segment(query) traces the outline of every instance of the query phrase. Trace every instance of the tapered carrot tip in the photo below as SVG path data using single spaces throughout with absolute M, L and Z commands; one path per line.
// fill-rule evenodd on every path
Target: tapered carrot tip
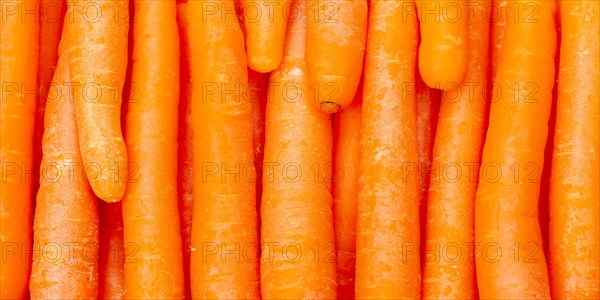
M 280 64 L 282 59 L 282 55 L 269 55 L 253 54 L 249 49 L 248 58 L 248 64 L 251 69 L 260 73 L 265 73 L 270 72 L 278 68 Z
M 335 113 L 339 111 L 341 107 L 338 103 L 332 102 L 322 102 L 320 106 L 322 111 L 326 113 L 330 113 L 331 114 Z
M 85 164 L 85 172 L 92 189 L 96 196 L 106 202 L 120 202 L 124 195 L 126 186 L 127 172 L 126 168 L 127 162 L 120 158 L 126 158 L 125 145 L 117 147 L 117 152 L 121 152 L 120 155 L 110 155 L 108 150 L 101 147 L 89 148 L 87 152 L 88 157 L 100 158 L 96 161 L 87 161 Z
M 445 91 L 457 88 L 463 81 L 467 71 L 468 59 L 466 51 L 443 51 L 439 49 L 430 47 L 423 43 L 419 50 L 419 55 L 418 64 L 420 73 L 424 82 L 431 88 L 439 89 Z

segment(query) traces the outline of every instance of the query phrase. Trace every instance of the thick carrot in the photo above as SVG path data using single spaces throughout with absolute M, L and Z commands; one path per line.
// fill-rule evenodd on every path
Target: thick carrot
M 400 18 L 406 8 L 415 12 L 414 1 L 370 1 L 369 29 L 364 76 L 364 93 L 362 112 L 362 148 L 360 185 L 359 189 L 356 252 L 356 298 L 363 299 L 420 298 L 420 263 L 419 196 L 418 159 L 416 134 L 416 106 L 414 93 L 416 68 L 418 22 L 415 14 L 404 14 L 407 18 Z
M 41 168 L 40 190 L 37 195 L 34 224 L 34 248 L 36 252 L 32 266 L 30 282 L 31 299 L 83 299 L 96 298 L 98 291 L 98 258 L 99 230 L 97 208 L 97 201 L 86 178 L 79 149 L 77 128 L 75 117 L 75 109 L 71 96 L 69 81 L 68 52 L 63 52 L 60 57 L 57 70 L 52 81 L 54 85 L 48 95 L 45 117 L 45 131 L 43 139 L 43 157 Z
M 41 14 L 40 19 L 39 53 L 38 72 L 38 91 L 36 103 L 36 111 L 34 135 L 34 175 L 39 176 L 39 169 L 42 158 L 42 139 L 44 131 L 44 119 L 45 105 L 52 78 L 55 71 L 58 59 L 58 47 L 62 31 L 63 17 L 66 10 L 66 5 L 63 0 L 40 0 L 40 10 Z M 39 186 L 39 179 L 34 182 L 34 193 L 37 193 Z
M 266 299 L 336 299 L 335 240 L 333 224 L 331 186 L 332 138 L 331 117 L 310 104 L 309 88 L 305 59 L 306 14 L 302 13 L 306 7 L 306 2 L 298 0 L 294 2 L 295 21 L 289 21 L 284 49 L 284 55 L 281 66 L 271 74 L 266 114 L 265 163 L 263 177 L 264 188 L 261 209 L 262 228 L 261 281 L 262 296 Z
M 136 250 L 135 245 L 129 245 L 126 250 L 124 246 L 123 231 L 122 202 L 112 203 L 107 203 L 101 200 L 98 204 L 100 225 L 100 251 L 98 267 L 99 278 L 98 299 L 122 299 L 125 294 L 124 275 L 124 267 L 126 256 L 130 256 L 134 260 L 136 256 Z
M 128 103 L 126 123 L 126 139 L 128 147 L 128 156 L 137 176 L 133 176 L 128 182 L 123 204 L 124 241 L 126 245 L 135 245 L 137 250 L 136 263 L 125 263 L 125 282 L 126 298 L 139 299 L 172 299 L 183 298 L 184 289 L 183 276 L 183 262 L 177 196 L 177 159 L 177 137 L 179 85 L 179 40 L 176 18 L 177 6 L 175 0 L 161 1 L 135 0 L 136 9 L 133 26 L 133 50 L 132 81 L 139 89 L 135 100 Z
M 489 0 L 479 0 L 472 3 L 474 8 L 469 17 L 468 27 L 469 61 L 468 70 L 463 84 L 456 89 L 443 92 L 435 141 L 427 207 L 425 242 L 425 263 L 423 275 L 423 297 L 427 299 L 473 299 L 477 297 L 477 289 L 474 256 L 474 233 L 475 200 L 479 167 L 484 139 L 488 105 L 486 91 L 488 83 L 489 44 L 489 17 L 484 13 L 489 4 Z
M 357 203 L 360 157 L 360 142 L 362 96 L 362 84 L 359 85 L 355 98 L 351 105 L 334 115 L 333 130 L 333 159 L 334 163 L 332 192 L 333 200 L 333 212 L 337 260 L 337 293 L 338 299 L 354 299 L 355 283 L 356 237 Z
M 491 25 L 491 36 L 490 38 L 491 42 L 491 70 L 492 82 L 495 79 L 500 59 L 502 48 L 506 27 L 507 10 L 508 0 L 491 0 L 493 9 L 490 11 L 494 12 L 490 15 Z
M 180 46 L 180 84 L 179 107 L 178 142 L 178 190 L 180 225 L 182 245 L 185 298 L 191 300 L 190 269 L 191 237 L 192 225 L 193 203 L 193 159 L 191 117 L 191 106 L 192 86 L 191 79 L 189 39 L 189 15 L 187 1 L 177 3 L 177 19 L 179 32 Z
M 475 219 L 477 280 L 480 298 L 550 298 L 546 261 L 542 248 L 542 241 L 538 216 L 538 204 L 540 189 L 540 180 L 544 158 L 544 149 L 548 133 L 548 125 L 554 80 L 554 60 L 556 44 L 555 15 L 556 5 L 554 1 L 529 1 L 509 0 L 508 5 L 520 5 L 524 9 L 533 6 L 536 13 L 531 20 L 528 14 L 522 14 L 513 11 L 515 15 L 508 15 L 506 31 L 496 81 L 502 95 L 491 106 L 489 124 L 483 153 L 479 184 L 476 196 L 476 214 Z
M 361 76 L 366 43 L 368 9 L 366 0 L 333 0 L 329 1 L 317 0 L 310 0 L 305 10 L 308 18 L 306 46 L 306 61 L 310 88 L 310 92 L 314 98 L 312 102 L 323 111 L 327 113 L 333 113 L 350 105 L 356 92 Z M 289 21 L 293 21 L 292 16 Z
M 2 177 L 0 183 L 0 250 L 2 258 L 0 262 L 0 298 L 7 299 L 22 298 L 26 296 L 31 262 L 32 208 L 33 148 L 34 125 L 36 101 L 35 101 L 38 60 L 39 25 L 34 14 L 23 14 L 25 9 L 36 11 L 40 2 L 36 0 L 0 0 L 3 19 L 0 26 L 0 34 L 2 38 L 0 45 L 0 81 L 1 85 L 0 104 L 0 169 Z
M 469 1 L 461 0 L 457 1 L 451 0 L 416 0 L 420 23 L 421 41 L 419 49 L 419 71 L 425 83 L 430 87 L 445 90 L 454 88 L 462 82 L 466 74 L 468 62 L 467 29 L 469 7 L 465 4 Z
M 552 297 L 558 299 L 600 299 L 600 209 L 599 205 L 600 193 L 599 183 L 600 156 L 600 130 L 598 126 L 600 122 L 600 75 L 599 64 L 600 50 L 598 39 L 600 32 L 600 3 L 593 1 L 580 0 L 561 2 L 560 12 L 562 37 L 561 43 L 556 126 L 550 189 L 550 238 L 549 255 L 551 290 Z
M 68 1 L 69 11 L 69 30 L 72 38 L 70 49 L 70 72 L 74 87 L 74 97 L 76 105 L 76 115 L 80 139 L 80 147 L 87 177 L 96 195 L 103 200 L 109 202 L 120 201 L 125 191 L 127 168 L 127 155 L 120 124 L 122 94 L 127 64 L 127 54 L 129 19 L 128 14 L 128 2 L 119 0 L 95 1 L 89 0 Z M 91 11 L 97 11 L 97 15 L 92 14 Z
M 258 233 L 255 186 L 256 179 L 254 166 L 253 145 L 252 104 L 243 98 L 248 79 L 243 36 L 235 14 L 224 15 L 207 13 L 217 7 L 222 11 L 234 11 L 233 0 L 220 0 L 211 2 L 195 1 L 188 2 L 190 36 L 195 36 L 190 41 L 193 92 L 192 97 L 193 161 L 194 201 L 192 237 L 191 272 L 192 296 L 196 298 L 260 298 L 258 254 Z
M 290 11 L 291 0 L 241 0 L 246 32 L 246 46 L 248 54 L 248 66 L 254 70 L 262 73 L 269 72 L 277 68 L 281 62 L 282 56 L 287 22 Z
M 262 179 L 262 167 L 264 155 L 265 131 L 265 119 L 266 105 L 268 97 L 268 84 L 270 73 L 259 73 L 250 69 L 248 71 L 249 76 L 248 99 L 252 103 L 253 119 L 253 138 L 254 160 L 254 164 L 256 168 L 256 187 L 257 211 L 260 212 L 260 201 L 262 194 Z

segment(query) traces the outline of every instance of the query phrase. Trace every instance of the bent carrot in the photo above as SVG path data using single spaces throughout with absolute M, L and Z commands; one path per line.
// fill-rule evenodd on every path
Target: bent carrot
M 415 11 L 414 1 L 370 1 L 369 30 L 365 63 L 362 133 L 361 172 L 359 189 L 356 252 L 356 299 L 378 299 L 420 298 L 420 239 L 419 222 L 418 159 L 416 133 L 416 106 L 414 92 L 416 68 L 418 22 L 415 14 L 400 18 L 406 8 Z
M 315 0 L 310 0 L 306 9 L 307 18 L 306 61 L 310 91 L 314 97 L 313 103 L 325 113 L 334 113 L 350 105 L 356 92 L 361 76 L 366 43 L 368 9 L 366 0 L 333 0 L 329 1 Z M 290 21 L 298 22 L 291 17 Z
M 68 65 L 68 52 L 63 52 L 60 57 L 57 70 L 53 79 L 54 86 L 49 93 L 45 117 L 45 131 L 43 139 L 43 157 L 41 168 L 40 190 L 37 195 L 34 224 L 34 247 L 38 252 L 33 262 L 30 283 L 31 299 L 79 299 L 96 298 L 98 291 L 98 258 L 99 230 L 97 208 L 97 201 L 85 177 L 79 148 L 74 105 L 72 101 Z
M 425 243 L 425 262 L 423 274 L 423 299 L 477 299 L 477 288 L 474 257 L 474 234 L 475 200 L 479 167 L 484 139 L 488 105 L 486 94 L 488 84 L 489 42 L 489 17 L 484 13 L 489 4 L 489 0 L 478 0 L 472 3 L 474 8 L 469 17 L 468 28 L 469 62 L 467 74 L 462 85 L 453 90 L 443 92 L 433 155 L 433 160 L 427 205 Z
M 419 49 L 419 59 L 418 64 L 420 73 L 425 83 L 430 87 L 445 90 L 460 85 L 466 75 L 468 60 L 467 53 L 468 49 L 467 40 L 468 7 L 464 4 L 468 1 L 438 0 L 416 0 L 420 23 L 421 41 Z
M 354 299 L 355 283 L 356 239 L 356 229 L 357 207 L 360 154 L 360 142 L 362 95 L 362 84 L 359 85 L 355 98 L 351 105 L 334 115 L 333 130 L 333 183 L 332 187 L 333 205 L 333 213 L 337 260 L 337 293 L 338 299 Z
M 549 257 L 551 288 L 552 297 L 558 299 L 600 299 L 600 209 L 599 205 L 600 189 L 598 185 L 600 164 L 600 130 L 597 126 L 600 122 L 600 77 L 599 62 L 600 52 L 598 41 L 600 22 L 600 3 L 593 1 L 562 1 L 560 11 L 562 38 L 561 43 L 556 126 L 550 190 L 550 234 Z
M 548 133 L 548 125 L 554 80 L 554 60 L 556 44 L 555 15 L 556 5 L 554 1 L 529 1 L 509 0 L 508 5 L 534 5 L 536 12 L 534 21 L 520 15 L 507 17 L 507 26 L 496 81 L 502 92 L 501 97 L 491 105 L 489 124 L 482 157 L 481 175 L 476 197 L 475 231 L 476 235 L 476 270 L 480 298 L 550 298 L 546 260 L 542 248 L 542 241 L 538 216 L 538 207 L 541 174 L 544 158 L 544 148 Z
M 177 8 L 175 0 L 159 1 L 135 0 L 136 9 L 133 26 L 133 48 L 132 83 L 139 87 L 135 101 L 129 101 L 127 110 L 126 127 L 126 137 L 130 162 L 140 176 L 135 176 L 128 181 L 123 206 L 124 241 L 126 245 L 135 245 L 137 252 L 137 263 L 125 263 L 125 282 L 126 298 L 139 299 L 172 299 L 183 298 L 184 289 L 183 276 L 183 264 L 177 196 L 177 138 L 179 83 L 179 41 L 176 17 Z
M 26 296 L 31 260 L 32 216 L 32 194 L 33 148 L 32 144 L 34 132 L 36 80 L 38 69 L 39 25 L 34 14 L 23 14 L 25 9 L 36 11 L 39 9 L 39 0 L 0 0 L 2 11 L 0 54 L 0 81 L 2 85 L 0 99 L 0 168 L 2 177 L 0 183 L 0 251 L 2 255 L 0 262 L 0 299 L 19 299 Z
M 193 163 L 194 201 L 192 237 L 191 270 L 192 296 L 196 298 L 259 298 L 258 237 L 255 185 L 256 178 L 253 161 L 252 105 L 242 96 L 247 86 L 248 78 L 243 36 L 235 14 L 220 15 L 207 13 L 207 9 L 214 9 L 213 5 L 228 11 L 234 11 L 234 2 L 230 0 L 221 0 L 212 2 L 188 1 L 190 36 L 195 36 L 190 41 L 193 92 L 192 97 Z
M 336 299 L 335 244 L 332 211 L 331 183 L 330 172 L 332 153 L 332 137 L 331 118 L 310 104 L 305 59 L 306 15 L 302 13 L 307 4 L 301 0 L 294 2 L 294 15 L 299 17 L 293 22 L 289 21 L 282 63 L 271 75 L 269 90 L 270 99 L 267 103 L 265 149 L 263 181 L 264 188 L 261 206 L 261 234 L 263 246 L 261 256 L 261 284 L 262 296 L 266 299 Z
M 241 0 L 241 4 L 243 13 L 246 32 L 246 46 L 248 54 L 248 66 L 257 72 L 264 73 L 272 71 L 278 67 L 281 62 L 282 56 L 287 22 L 290 10 L 291 0 Z
M 122 202 L 112 203 L 107 203 L 101 200 L 98 204 L 100 227 L 100 251 L 98 267 L 99 278 L 98 299 L 122 299 L 125 294 L 124 275 L 124 268 L 125 260 L 127 255 L 135 257 L 135 246 L 129 246 L 125 250 L 123 236 L 123 227 L 122 206 Z
M 69 15 L 73 18 L 69 26 L 72 39 L 70 49 L 70 72 L 74 87 L 74 95 L 81 152 L 87 177 L 96 195 L 103 200 L 109 202 L 120 201 L 125 191 L 126 177 L 127 155 L 120 124 L 122 94 L 127 64 L 127 51 L 129 20 L 128 6 L 124 1 L 116 0 L 98 1 L 86 0 L 68 2 Z M 87 9 L 99 11 L 98 17 L 88 17 Z

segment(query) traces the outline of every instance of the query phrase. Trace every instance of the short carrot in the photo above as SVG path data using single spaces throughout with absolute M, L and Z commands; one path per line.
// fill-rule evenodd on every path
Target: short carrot
M 600 122 L 600 75 L 599 64 L 600 50 L 598 40 L 600 33 L 600 2 L 579 0 L 561 2 L 560 13 L 562 36 L 560 52 L 556 130 L 552 163 L 549 210 L 550 216 L 549 261 L 552 298 L 558 299 L 600 299 L 600 209 L 599 205 L 600 193 L 599 183 L 600 156 L 600 130 L 598 126 Z
M 358 207 L 356 251 L 356 299 L 377 299 L 420 298 L 420 250 L 418 171 L 418 159 L 416 133 L 416 107 L 414 91 L 416 70 L 418 21 L 415 14 L 400 18 L 406 8 L 415 11 L 414 1 L 370 1 L 369 26 L 364 75 L 364 88 L 362 112 L 362 142 Z
M 197 298 L 260 298 L 258 253 L 258 224 L 256 206 L 254 157 L 253 152 L 252 106 L 243 96 L 247 86 L 248 78 L 243 36 L 236 15 L 228 14 L 224 16 L 207 13 L 203 1 L 189 1 L 188 5 L 189 17 L 189 35 L 196 37 L 190 41 L 191 64 L 193 89 L 192 103 L 194 207 L 193 214 L 191 267 L 192 297 Z M 235 9 L 233 0 L 220 0 L 211 2 L 224 10 L 231 11 Z
M 469 6 L 467 6 L 468 1 L 461 0 L 457 1 L 449 0 L 416 0 L 420 24 L 421 42 L 419 49 L 419 71 L 425 83 L 430 87 L 445 90 L 453 88 L 462 82 L 466 74 L 468 61 L 467 28 Z
M 184 286 L 186 299 L 191 299 L 190 270 L 191 237 L 192 225 L 193 203 L 193 158 L 192 139 L 191 116 L 191 98 L 192 94 L 191 71 L 190 66 L 191 62 L 189 44 L 189 18 L 188 5 L 187 1 L 177 3 L 177 19 L 179 32 L 180 46 L 180 84 L 179 107 L 178 142 L 178 150 L 177 154 L 178 160 L 178 191 L 180 224 L 183 258 Z
M 261 256 L 261 283 L 262 297 L 266 299 L 336 299 L 335 239 L 332 212 L 331 181 L 332 139 L 331 116 L 323 113 L 315 106 L 311 105 L 308 93 L 309 85 L 305 60 L 306 14 L 302 13 L 307 4 L 302 0 L 296 0 L 294 6 L 295 22 L 289 21 L 284 50 L 284 56 L 280 67 L 271 74 L 266 115 L 266 129 L 263 183 L 264 187 L 261 208 L 261 241 L 263 246 Z
M 37 254 L 34 258 L 29 286 L 32 299 L 83 299 L 96 298 L 98 291 L 98 257 L 99 231 L 97 207 L 97 200 L 86 179 L 79 148 L 74 105 L 72 100 L 68 62 L 68 52 L 63 52 L 60 56 L 57 70 L 52 81 L 53 86 L 48 95 L 45 117 L 45 130 L 43 138 L 43 159 L 41 165 L 40 189 L 37 195 L 34 224 L 34 248 Z
M 287 22 L 290 10 L 291 0 L 241 0 L 241 4 L 245 23 L 246 33 L 246 46 L 248 54 L 248 66 L 257 72 L 264 73 L 272 71 L 278 67 L 281 62 Z
M 123 227 L 122 206 L 122 202 L 110 203 L 102 201 L 98 203 L 100 234 L 100 250 L 98 266 L 99 280 L 98 295 L 98 299 L 122 299 L 125 294 L 124 273 L 124 267 L 126 256 L 131 256 L 131 262 L 135 262 L 136 252 L 135 245 L 131 245 L 125 248 L 123 237 Z
M 128 2 L 119 0 L 96 1 L 88 0 L 68 1 L 70 20 L 69 30 L 72 38 L 70 49 L 70 70 L 71 78 L 74 83 L 74 92 L 80 147 L 86 174 L 96 195 L 103 200 L 109 202 L 120 201 L 125 191 L 127 168 L 127 155 L 120 124 L 122 94 L 127 64 L 128 29 L 129 27 Z M 88 16 L 88 9 L 101 12 L 95 17 Z
M 469 60 L 468 69 L 464 82 L 456 89 L 443 92 L 442 97 L 434 148 L 427 205 L 425 239 L 424 243 L 425 263 L 423 273 L 423 299 L 477 299 L 477 288 L 474 257 L 475 247 L 475 230 L 474 225 L 476 188 L 482 149 L 484 141 L 488 102 L 487 98 L 489 51 L 489 17 L 484 13 L 489 4 L 489 0 L 478 0 L 472 3 L 474 8 L 469 16 L 468 29 Z
M 332 186 L 334 227 L 336 244 L 337 264 L 337 293 L 338 299 L 354 299 L 355 284 L 356 236 L 357 205 L 360 156 L 360 132 L 362 124 L 361 118 L 362 96 L 362 84 L 359 85 L 355 98 L 351 105 L 335 114 L 333 125 L 333 182 Z
M 137 299 L 181 299 L 184 293 L 182 248 L 181 243 L 177 193 L 177 139 L 179 84 L 179 40 L 176 17 L 177 7 L 175 0 L 157 1 L 135 0 L 136 9 L 134 15 L 133 32 L 132 83 L 138 87 L 136 99 L 128 102 L 126 122 L 126 139 L 130 164 L 136 169 L 129 174 L 134 174 L 128 181 L 125 195 L 122 206 L 123 211 L 124 241 L 126 245 L 135 245 L 137 263 L 125 263 L 125 282 L 126 298 Z
M 509 299 L 520 298 L 550 298 L 546 260 L 542 248 L 542 240 L 538 218 L 538 204 L 540 189 L 540 180 L 544 158 L 544 149 L 547 137 L 554 79 L 554 62 L 556 43 L 555 20 L 556 2 L 543 0 L 531 1 L 509 0 L 508 5 L 533 6 L 536 12 L 534 22 L 526 15 L 516 13 L 507 17 L 507 24 L 500 61 L 495 81 L 502 93 L 500 98 L 491 104 L 489 124 L 483 152 L 480 176 L 476 197 L 475 221 L 476 253 L 476 271 L 480 297 Z
M 2 86 L 0 98 L 0 169 L 2 178 L 0 182 L 0 251 L 2 255 L 0 262 L 0 299 L 18 299 L 26 297 L 31 261 L 32 215 L 32 200 L 33 144 L 35 109 L 36 80 L 38 69 L 39 25 L 34 14 L 25 15 L 22 10 L 26 9 L 36 11 L 39 7 L 39 0 L 0 0 L 3 19 L 0 26 L 0 82 Z
M 356 92 L 361 76 L 366 43 L 368 9 L 366 0 L 334 0 L 330 1 L 316 0 L 310 0 L 305 10 L 308 20 L 306 46 L 306 63 L 311 93 L 314 97 L 313 103 L 323 111 L 327 113 L 333 113 L 350 105 Z M 290 21 L 297 21 L 290 17 Z

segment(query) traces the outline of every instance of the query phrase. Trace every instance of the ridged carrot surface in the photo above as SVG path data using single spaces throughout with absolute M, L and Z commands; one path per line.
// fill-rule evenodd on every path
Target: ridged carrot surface
M 579 1 L 562 1 L 560 9 L 560 15 L 562 30 L 555 139 L 552 165 L 549 208 L 550 212 L 549 258 L 551 289 L 552 297 L 558 299 L 600 299 L 600 189 L 599 185 L 600 153 L 600 48 L 598 40 L 600 33 L 600 3 L 595 1 L 577 0 Z
M 362 131 L 361 170 L 358 205 L 356 252 L 356 298 L 391 299 L 420 297 L 420 263 L 419 196 L 418 159 L 416 133 L 416 106 L 414 92 L 410 93 L 407 87 L 415 87 L 418 23 L 415 15 L 399 18 L 404 9 L 414 9 L 414 1 L 370 1 L 369 29 L 364 74 L 364 88 L 362 112 Z

